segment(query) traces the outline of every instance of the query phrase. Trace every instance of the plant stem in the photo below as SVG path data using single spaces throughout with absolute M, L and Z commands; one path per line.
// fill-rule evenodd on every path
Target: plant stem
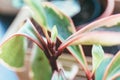
M 93 80 L 91 74 L 91 72 L 89 71 L 87 71 L 86 76 L 88 80 Z
M 55 43 L 52 43 L 52 40 L 51 42 L 48 34 L 46 30 L 41 28 L 40 25 L 38 25 L 32 18 L 31 21 L 33 24 L 36 31 L 36 33 L 39 33 L 37 35 L 40 41 L 40 42 L 42 45 L 44 49 L 44 52 L 49 61 L 52 68 L 53 73 L 56 69 L 57 72 L 58 70 L 55 54 L 56 54 L 56 51 L 55 46 L 56 48 Z M 46 43 L 42 36 L 46 37 L 47 41 Z
M 50 64 L 52 68 L 53 73 L 55 70 L 58 71 L 58 68 L 56 60 L 54 56 L 53 55 L 50 59 Z

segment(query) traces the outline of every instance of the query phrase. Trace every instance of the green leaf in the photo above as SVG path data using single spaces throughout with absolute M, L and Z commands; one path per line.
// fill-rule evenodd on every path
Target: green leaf
M 56 26 L 54 26 L 51 33 L 51 38 L 53 42 L 55 42 L 57 38 L 58 32 Z
M 103 80 L 104 78 L 104 80 L 108 80 L 113 79 L 111 78 L 117 74 L 120 74 L 120 50 L 113 58 L 109 65 L 108 66 L 107 70 L 105 72 Z
M 116 26 L 116 29 L 114 27 L 115 25 L 119 25 L 120 21 L 120 14 L 114 14 L 116 15 L 109 16 L 95 21 L 87 25 L 83 28 L 77 31 L 78 32 L 71 36 L 74 37 L 75 35 L 79 35 L 79 34 L 88 32 L 92 31 L 96 29 L 98 30 L 98 28 L 104 27 L 103 31 L 106 27 L 106 30 L 110 28 L 113 30 L 112 28 L 114 28 L 114 31 L 117 30 L 118 30 L 119 32 L 120 27 Z M 117 29 L 117 28 L 118 28 L 119 29 Z
M 104 59 L 104 52 L 101 46 L 99 45 L 93 45 L 92 52 L 92 59 L 93 67 L 93 71 L 91 72 L 95 72 L 96 69 L 97 71 L 97 69 L 100 64 Z
M 69 45 L 73 45 L 82 44 L 86 45 L 99 44 L 105 46 L 110 46 L 119 45 L 120 43 L 120 36 L 119 38 L 120 32 L 111 32 L 105 31 L 107 32 L 101 31 L 93 31 L 95 32 L 90 32 L 82 34 L 81 33 L 78 37 L 77 35 L 75 39 L 74 37 L 73 39 L 69 41 Z M 67 42 L 66 44 L 68 44 Z
M 107 67 L 112 59 L 111 57 L 107 57 L 106 59 L 105 57 L 103 61 L 102 59 L 102 61 L 95 72 L 95 80 L 105 80 L 103 79 L 104 73 L 105 72 Z
M 52 70 L 48 60 L 45 55 L 45 54 L 38 46 L 34 46 L 33 53 L 33 57 L 32 66 L 33 76 L 34 80 L 51 80 L 52 72 Z
M 18 68 L 19 68 L 23 67 L 24 63 L 24 56 L 26 52 L 26 41 L 25 43 L 26 39 L 22 36 L 13 36 L 9 38 L 10 39 L 6 41 L 1 45 L 0 46 L 0 57 L 2 60 L 4 62 L 8 64 L 8 67 L 12 66 Z
M 75 30 L 75 29 L 72 22 L 71 22 L 70 18 L 69 18 L 61 12 L 60 13 L 59 9 L 56 8 L 56 7 L 49 3 L 45 3 L 43 4 L 46 15 L 48 27 L 49 30 L 51 31 L 54 25 L 56 25 L 58 32 L 58 38 L 60 38 L 60 40 L 64 40 L 70 36 Z
M 32 10 L 31 14 L 32 12 L 32 16 L 36 22 L 40 25 L 42 26 L 40 27 L 47 27 L 47 23 L 46 19 L 48 18 L 46 18 L 44 10 L 41 4 L 41 1 L 39 0 L 23 0 L 27 3 L 26 4 L 30 5 L 29 6 Z
M 108 46 L 119 45 L 120 43 L 120 35 L 119 37 L 120 33 L 120 29 L 119 31 L 120 27 L 120 23 L 119 25 L 120 21 L 119 22 L 120 18 L 120 14 L 116 14 L 118 15 L 115 15 L 105 18 L 95 21 L 92 23 L 86 26 L 75 33 L 69 37 L 61 47 L 65 47 L 71 45 L 77 45 L 79 44 L 86 45 L 99 44 L 104 46 Z
M 39 33 L 38 32 L 35 28 L 34 25 L 29 21 L 31 20 L 27 20 L 24 24 L 21 29 L 18 29 L 20 30 L 16 33 L 22 36 L 24 36 L 31 40 L 31 41 L 35 43 L 42 49 L 44 48 L 42 47 L 40 39 L 38 37 Z
M 53 75 L 51 80 L 66 80 L 65 76 L 62 71 L 63 70 L 58 70 L 60 71 L 54 71 Z
M 19 31 L 4 41 L 0 46 L 0 57 L 4 63 L 6 63 L 7 66 L 12 67 L 19 68 L 23 67 L 24 63 L 24 56 L 27 50 L 27 45 L 26 47 L 27 43 L 27 39 L 26 38 L 30 39 L 31 41 L 35 43 L 41 48 L 42 48 L 42 45 L 41 45 L 37 36 L 37 34 L 29 22 L 27 21 L 21 28 Z
M 85 58 L 83 53 L 82 52 L 80 48 L 82 47 L 80 46 L 69 46 L 68 48 L 69 50 L 72 54 L 77 60 L 80 64 L 80 65 L 85 67 L 83 67 L 86 71 L 87 66 L 86 62 L 84 58 Z
M 58 32 L 58 37 L 61 41 L 62 42 L 66 40 L 64 39 L 66 39 L 76 31 L 74 26 L 70 18 L 65 15 L 61 12 L 54 6 L 49 3 L 44 3 L 44 7 L 45 13 L 48 15 L 46 15 L 48 27 L 50 28 L 47 28 L 51 31 L 54 25 L 56 25 Z M 86 62 L 83 54 L 79 46 L 71 46 L 67 48 L 69 49 L 69 50 L 72 54 L 82 66 L 86 66 Z
M 66 39 L 72 34 L 73 34 L 74 31 L 75 33 L 75 27 L 74 27 L 72 22 L 70 18 L 69 18 L 61 12 L 54 6 L 49 3 L 43 3 L 42 5 L 37 2 L 37 4 L 35 1 L 29 0 L 31 1 L 25 0 L 29 2 L 26 2 L 34 9 L 32 9 L 35 14 L 33 17 L 36 16 L 37 16 L 38 17 L 35 19 L 34 17 L 34 19 L 38 22 L 39 20 L 39 24 L 43 26 L 41 27 L 47 27 L 49 30 L 50 32 L 55 24 L 56 25 L 58 32 L 58 37 L 62 42 Z M 80 64 L 85 65 L 86 65 L 86 62 L 83 54 L 82 53 L 80 48 L 78 47 L 80 46 L 76 46 L 68 48 L 75 57 L 77 57 L 78 60 Z M 36 15 L 38 15 L 39 12 L 41 14 L 38 16 Z M 42 20 L 37 19 L 37 18 L 39 18 Z M 42 24 L 46 23 L 45 24 L 45 25 Z

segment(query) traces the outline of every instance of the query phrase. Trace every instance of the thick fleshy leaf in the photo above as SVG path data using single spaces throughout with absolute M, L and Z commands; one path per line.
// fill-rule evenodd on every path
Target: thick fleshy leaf
M 57 9 L 56 7 L 49 3 L 45 3 L 43 4 L 46 15 L 48 27 L 50 31 L 51 31 L 54 25 L 56 25 L 58 32 L 58 37 L 62 40 L 64 40 L 69 36 L 75 31 L 75 29 L 73 25 L 73 24 L 70 19 Z
M 120 33 L 120 27 L 119 23 L 120 17 L 119 18 L 120 14 L 117 15 L 115 15 L 105 18 L 101 19 L 90 24 L 86 26 L 82 29 L 77 32 L 69 37 L 63 44 L 61 47 L 65 47 L 69 45 L 74 45 L 83 44 L 87 45 L 98 44 L 105 46 L 107 46 L 120 45 L 120 35 L 119 37 Z
M 75 45 L 82 44 L 86 45 L 99 44 L 105 46 L 109 46 L 120 45 L 120 39 L 119 35 L 120 37 L 120 32 L 106 32 L 102 31 L 98 32 L 94 31 L 96 32 L 90 32 L 83 34 L 82 34 L 78 36 L 74 39 L 73 38 L 71 42 L 71 40 L 69 41 L 69 45 L 72 44 L 70 45 Z
M 44 6 L 45 11 L 47 15 L 46 16 L 48 24 L 49 29 L 51 32 L 51 28 L 52 29 L 54 25 L 56 25 L 58 32 L 58 37 L 62 42 L 75 32 L 75 27 L 74 27 L 72 22 L 69 18 L 59 11 L 56 7 L 49 3 L 45 3 Z M 74 57 L 76 57 L 79 62 L 82 66 L 86 66 L 86 62 L 83 54 L 79 46 L 72 46 L 68 47 L 68 48 Z
M 24 0 L 26 2 L 26 4 L 28 4 L 30 8 L 33 10 L 31 12 L 32 13 L 32 16 L 36 22 L 37 22 L 39 25 L 41 25 L 42 27 L 47 27 L 46 16 L 45 16 L 45 13 L 41 4 L 41 1 L 40 0 Z M 33 11 L 33 12 L 32 12 Z
M 108 80 L 113 79 L 111 78 L 117 74 L 120 74 L 120 50 L 114 57 L 111 62 L 108 66 L 105 72 L 103 80 L 104 78 L 104 80 Z
M 49 41 L 49 36 L 47 30 L 48 27 L 47 24 L 46 12 L 45 14 L 44 9 L 42 5 L 40 0 L 23 0 L 27 3 L 25 4 L 28 4 L 31 9 L 32 17 L 42 28 L 43 31 L 48 41 Z
M 27 20 L 26 22 L 22 27 L 17 33 L 17 34 L 22 35 L 26 37 L 38 45 L 39 47 L 43 49 L 42 45 L 40 44 L 41 42 L 39 38 L 38 39 L 39 32 L 35 29 L 34 25 L 29 21 L 31 20 Z
M 30 39 L 32 41 L 37 44 L 41 49 L 42 47 L 42 45 L 40 45 L 39 40 L 37 37 L 37 34 L 33 28 L 30 24 L 29 22 L 26 22 L 18 32 L 10 37 L 11 38 L 6 39 L 0 46 L 0 55 L 1 61 L 7 64 L 8 64 L 9 68 L 10 66 L 13 67 L 19 68 L 23 67 L 24 63 L 24 56 L 27 50 L 27 46 L 26 43 L 27 45 L 27 40 L 26 38 Z
M 63 70 L 58 70 L 60 71 L 54 71 L 53 75 L 51 80 L 66 80 L 65 76 L 62 71 Z
M 34 1 L 33 0 L 34 4 L 32 2 L 31 4 L 32 1 L 30 0 L 31 5 L 30 3 L 30 7 L 31 6 L 36 9 L 32 9 L 33 11 L 34 13 L 34 11 L 38 13 L 36 14 L 35 16 L 39 13 L 42 12 L 41 14 L 43 15 L 39 15 L 39 19 L 40 18 L 42 19 L 43 17 L 43 22 L 44 20 L 46 24 L 47 22 L 47 26 L 45 25 L 41 26 L 44 27 L 46 27 L 51 31 L 54 25 L 56 25 L 58 32 L 58 38 L 62 41 L 63 41 L 67 38 L 74 32 L 75 32 L 75 29 L 71 20 L 56 8 L 56 7 L 49 3 L 43 3 L 42 6 L 38 3 L 37 3 Z M 81 51 L 79 47 L 80 46 L 73 46 L 75 47 L 70 47 L 69 49 L 74 56 L 77 57 L 78 60 L 80 64 L 84 65 L 85 67 L 86 63 L 84 56 Z M 42 7 L 38 10 L 37 12 L 38 7 Z M 41 6 L 36 6 L 36 5 L 40 5 Z M 41 22 L 38 23 L 41 25 Z M 39 11 L 40 10 L 42 11 Z
M 91 72 L 95 72 L 95 71 L 103 60 L 104 58 L 104 52 L 101 46 L 99 45 L 93 45 L 92 52 L 92 61 L 93 65 L 92 63 L 93 67 L 93 71 Z
M 98 68 L 95 72 L 95 80 L 105 80 L 103 79 L 104 73 L 105 72 L 107 67 L 112 59 L 111 57 L 107 57 L 106 59 L 105 57 L 103 61 L 102 59 L 102 61 Z
M 33 53 L 32 57 L 33 57 L 32 65 L 33 79 L 36 80 L 51 80 L 52 72 L 52 70 L 48 60 L 45 55 L 45 54 L 38 46 L 34 46 L 33 52 L 32 55 Z
M 24 56 L 26 52 L 26 45 L 25 38 L 21 36 L 12 36 L 12 37 L 8 39 L 10 40 L 8 40 L 1 45 L 0 46 L 0 57 L 2 60 L 3 61 L 9 65 L 8 67 L 13 66 L 13 67 L 17 67 L 18 68 L 23 67 L 24 61 Z
M 113 27 L 114 25 L 118 25 L 120 22 L 120 14 L 114 14 L 116 15 L 109 16 L 95 21 L 87 25 L 81 29 L 79 30 L 68 38 L 71 38 L 82 33 L 90 32 L 91 31 L 104 26 L 108 29 Z M 118 29 L 119 31 L 119 26 L 117 27 Z M 116 30 L 117 30 L 117 29 L 116 28 Z

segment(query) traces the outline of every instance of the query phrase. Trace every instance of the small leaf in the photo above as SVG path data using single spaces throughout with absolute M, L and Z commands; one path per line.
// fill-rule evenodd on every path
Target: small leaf
M 58 70 L 60 71 L 54 71 L 53 75 L 51 80 L 66 80 L 65 76 L 62 71 L 63 70 Z
M 112 59 L 111 57 L 107 57 L 106 59 L 105 57 L 103 61 L 102 59 L 102 61 L 95 72 L 95 80 L 105 80 L 103 79 L 104 73 L 105 72 L 107 67 Z
M 119 73 L 120 75 L 120 50 L 113 58 L 109 65 L 108 66 L 105 72 L 103 80 L 104 78 L 104 80 L 108 80 L 112 79 L 113 76 Z
M 92 59 L 93 67 L 93 71 L 92 72 L 96 71 L 101 62 L 104 60 L 104 52 L 101 46 L 99 45 L 93 45 L 92 52 Z
M 35 45 L 33 49 L 33 53 L 32 51 L 33 56 L 32 54 L 33 58 L 32 64 L 33 78 L 35 80 L 51 80 L 52 72 L 52 70 L 48 60 L 45 55 L 45 54 L 39 47 Z
M 58 34 L 57 27 L 55 25 L 52 29 L 51 36 L 52 41 L 55 42 Z

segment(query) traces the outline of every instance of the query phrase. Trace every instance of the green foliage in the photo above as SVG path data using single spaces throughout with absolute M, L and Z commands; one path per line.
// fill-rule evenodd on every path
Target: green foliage
M 109 80 L 113 78 L 113 75 L 115 78 L 115 75 L 117 79 L 118 75 L 117 77 L 116 75 L 120 74 L 120 61 L 119 63 L 120 59 L 120 50 L 114 57 L 110 63 L 106 71 L 105 72 L 104 78 L 105 80 Z
M 32 64 L 31 62 L 33 76 L 33 80 L 51 80 L 49 79 L 56 80 L 66 80 L 63 72 L 59 69 L 58 68 L 56 60 L 63 52 L 66 47 L 70 52 L 76 59 L 78 61 L 85 72 L 88 80 L 94 79 L 93 75 L 95 75 L 95 80 L 102 80 L 119 79 L 120 69 L 120 63 L 119 65 L 120 57 L 120 52 L 117 53 L 114 58 L 108 57 L 106 58 L 103 50 L 101 46 L 108 46 L 119 45 L 120 43 L 120 25 L 118 24 L 120 19 L 120 14 L 114 15 L 94 22 L 86 26 L 80 30 L 76 32 L 75 27 L 72 22 L 70 18 L 65 15 L 54 6 L 52 4 L 48 3 L 42 3 L 38 0 L 25 0 L 26 4 L 30 7 L 31 11 L 31 15 L 30 19 L 25 21 L 25 22 L 17 32 L 11 36 L 0 45 L 0 55 L 1 61 L 10 66 L 11 67 L 20 68 L 24 66 L 25 55 L 28 47 L 27 45 L 28 41 L 28 38 L 31 42 L 37 44 L 31 48 L 33 52 L 32 53 Z M 92 72 L 89 70 L 87 64 L 84 52 L 83 51 L 81 45 L 93 45 L 92 52 L 92 60 L 93 68 Z M 62 43 L 63 44 L 59 45 L 58 45 L 57 41 L 57 37 Z M 50 31 L 51 35 L 49 33 Z
M 30 13 L 32 14 L 32 16 L 37 23 L 43 27 L 47 27 L 46 16 L 45 18 L 45 13 L 41 4 L 40 0 L 24 0 L 34 12 Z
M 55 25 L 52 29 L 51 34 L 51 38 L 53 42 L 55 42 L 57 38 L 58 32 L 56 27 Z
M 52 72 L 51 67 L 48 60 L 45 55 L 45 54 L 38 46 L 34 46 L 34 48 L 32 53 L 33 55 L 33 59 L 32 63 L 31 67 L 32 65 L 33 76 L 34 80 L 50 80 L 52 75 Z
M 93 72 L 96 71 L 101 62 L 103 61 L 104 57 L 104 52 L 101 46 L 99 45 L 93 45 L 92 52 L 92 61 L 93 65 L 92 63 L 93 67 Z
M 17 35 L 13 36 L 10 38 L 8 39 L 10 40 L 5 42 L 5 44 L 4 42 L 0 48 L 0 52 L 1 50 L 0 54 L 0 58 L 6 63 L 10 66 L 15 66 L 13 67 L 19 68 L 23 67 L 24 61 L 24 56 L 26 52 L 26 47 L 25 38 L 21 36 L 15 36 Z M 17 43 L 19 44 L 14 44 Z M 22 47 L 24 48 L 21 48 Z
M 107 67 L 111 61 L 113 59 L 111 57 L 107 57 L 106 59 L 105 57 L 103 61 L 102 59 L 102 61 L 98 68 L 95 72 L 95 80 L 103 80 L 103 77 Z
M 39 16 L 43 21 L 42 22 L 40 25 L 43 23 L 45 23 L 47 24 L 40 27 L 47 27 L 48 30 L 52 32 L 51 30 L 53 29 L 54 25 L 56 25 L 58 32 L 58 36 L 57 36 L 62 42 L 75 32 L 75 28 L 73 24 L 70 19 L 71 18 L 69 18 L 57 9 L 56 7 L 49 3 L 45 3 L 40 6 L 33 6 L 35 5 L 30 4 L 30 8 L 31 6 L 36 9 L 32 9 L 35 14 L 35 15 L 33 16 L 38 17 L 37 14 L 38 13 L 42 12 Z M 72 47 L 68 47 L 68 48 L 72 54 L 76 57 L 77 57 L 77 59 L 82 66 L 87 66 L 86 65 L 86 61 L 85 61 L 83 53 L 82 54 L 81 50 L 79 46 L 70 46 Z M 33 18 L 36 20 L 41 22 L 40 20 Z M 33 2 L 37 5 L 39 3 Z M 36 10 L 40 7 L 42 7 L 38 10 Z M 87 70 L 86 67 L 85 68 L 85 70 Z M 30 3 L 26 2 L 27 3 L 29 4 Z M 43 12 L 43 15 L 40 15 L 42 14 Z M 43 16 L 43 19 L 42 18 Z

